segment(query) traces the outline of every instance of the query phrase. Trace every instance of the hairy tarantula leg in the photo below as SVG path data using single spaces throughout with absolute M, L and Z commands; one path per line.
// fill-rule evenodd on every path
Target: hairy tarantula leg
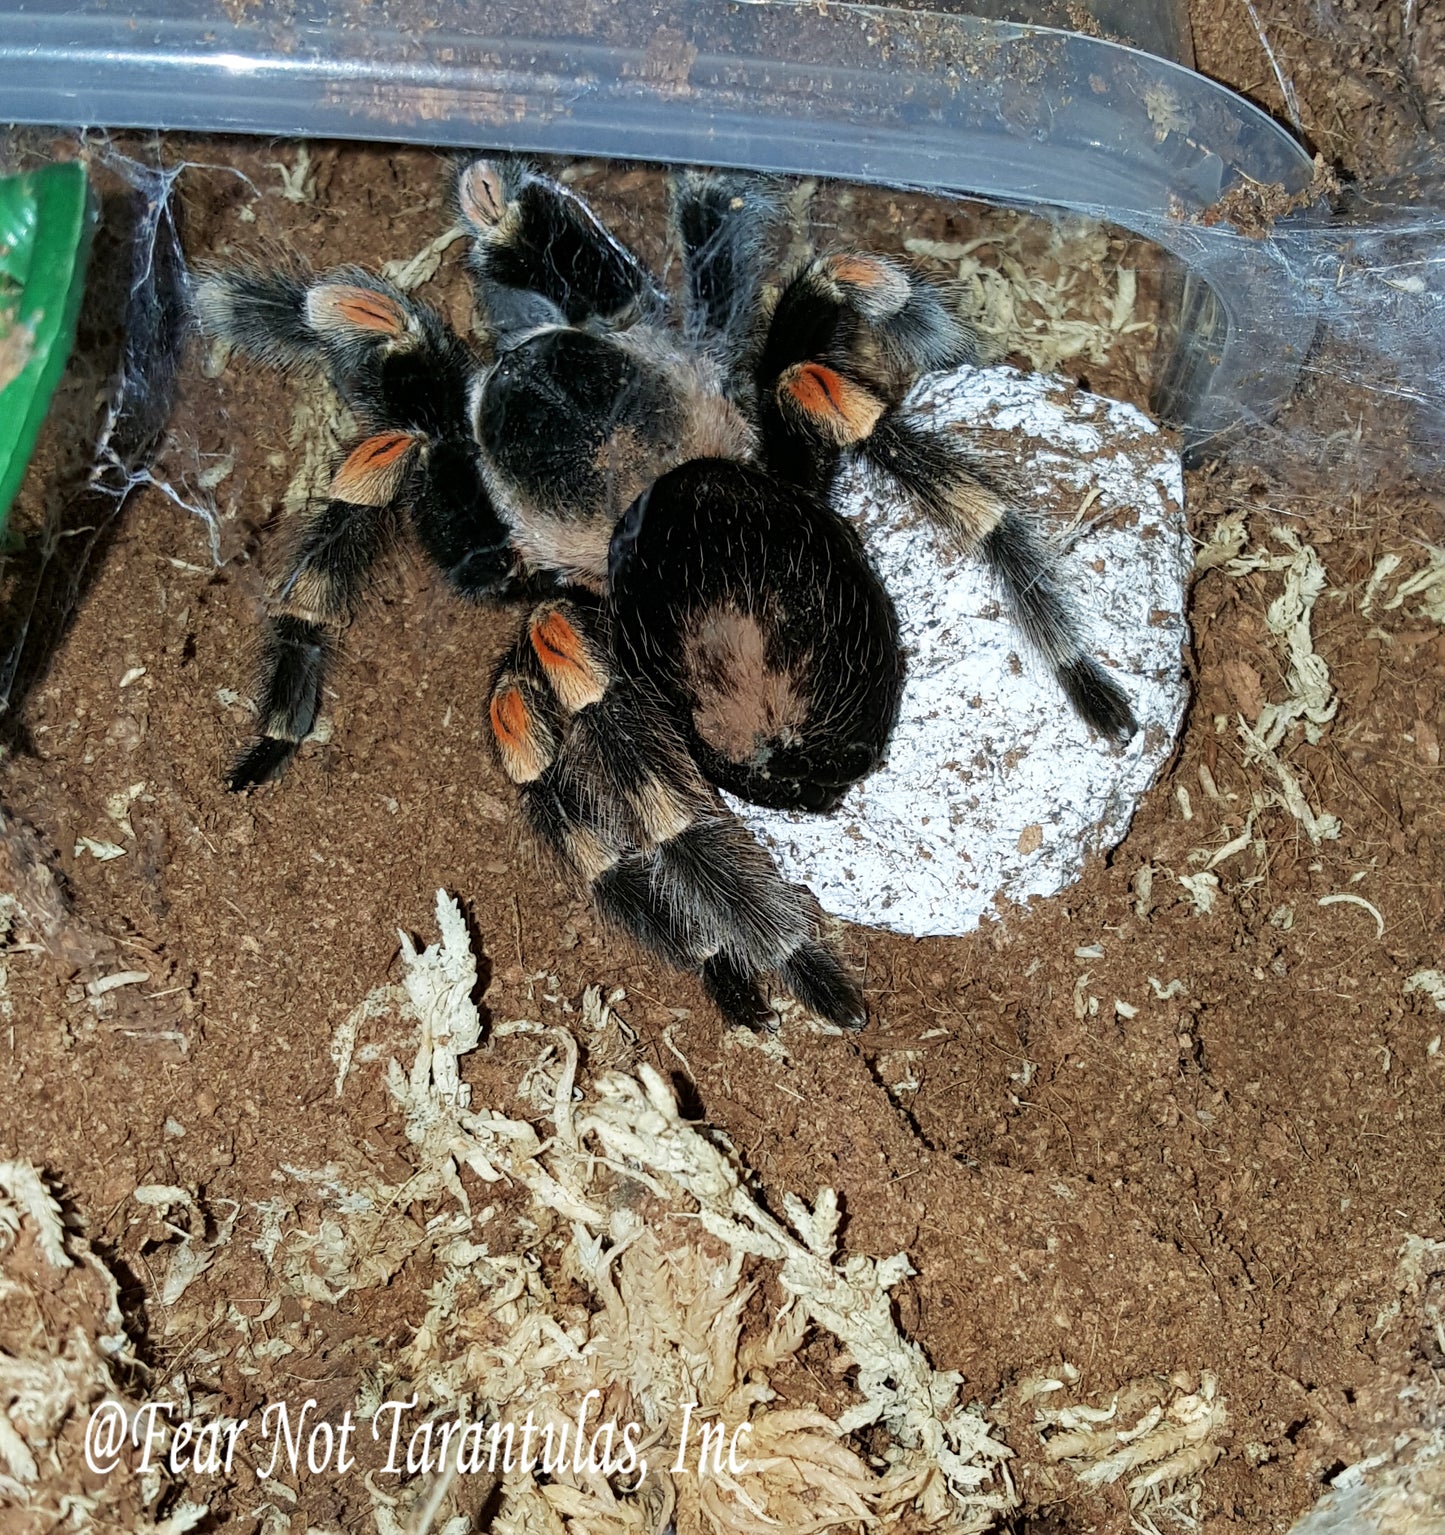
M 978 549 L 1003 588 L 1025 637 L 1051 666 L 1068 700 L 1087 724 L 1112 740 L 1127 740 L 1139 728 L 1125 693 L 1085 648 L 1082 631 L 1058 576 L 1057 561 L 1043 538 L 986 468 L 954 442 L 893 412 L 886 416 L 861 446 L 866 458 L 891 476 L 929 519 L 949 533 L 963 552 Z
M 267 273 L 246 267 L 208 274 L 197 286 L 196 311 L 202 328 L 266 362 L 288 370 L 322 371 L 373 432 L 391 430 L 415 432 L 431 440 L 470 438 L 469 393 L 478 368 L 471 351 L 435 312 L 359 268 L 343 268 L 322 278 Z
M 887 408 L 887 402 L 869 388 L 824 363 L 810 361 L 791 364 L 775 379 L 771 395 L 760 402 L 764 459 L 775 476 L 826 501 L 845 452 L 867 437 Z
M 306 323 L 305 300 L 310 278 L 268 271 L 249 264 L 232 269 L 202 272 L 194 288 L 193 303 L 197 321 L 203 333 L 217 338 L 270 366 L 289 371 L 319 367 L 324 359 L 320 341 Z
M 693 343 L 719 342 L 735 367 L 740 360 L 735 355 L 751 341 L 755 326 L 765 241 L 777 209 L 757 178 L 685 171 L 674 177 L 672 184 L 672 216 L 682 253 L 684 278 L 683 332 Z
M 762 991 L 757 973 L 721 951 L 703 957 L 697 951 L 696 935 L 689 928 L 685 914 L 670 908 L 659 894 L 658 856 L 633 856 L 620 860 L 592 882 L 593 902 L 604 921 L 629 934 L 645 948 L 677 969 L 698 972 L 708 995 L 730 1025 L 757 1031 L 776 1029 L 776 1018 Z
M 785 986 L 796 998 L 817 1015 L 848 1029 L 861 1029 L 866 1021 L 866 1014 L 859 989 L 832 951 L 820 942 L 809 941 L 800 945 L 782 966 L 780 972 Z
M 757 977 L 720 952 L 702 963 L 701 978 L 706 992 L 729 1024 L 756 1032 L 776 1032 L 778 1026 L 776 1015 L 765 997 Z
M 1074 709 L 1089 726 L 1115 741 L 1126 742 L 1138 731 L 1138 724 L 1125 693 L 1094 657 L 1087 653 L 1061 587 L 1052 555 L 1038 533 L 1017 510 L 1009 508 L 982 541 L 982 553 L 1010 596 L 1021 629 L 1054 669 L 1058 681 Z
M 300 528 L 285 572 L 268 595 L 268 616 L 261 643 L 260 736 L 238 759 L 228 779 L 232 790 L 240 790 L 275 776 L 315 726 L 327 666 L 334 650 L 334 633 L 345 622 L 371 568 L 389 540 L 394 520 L 390 514 L 418 447 L 415 437 L 391 432 L 366 439 L 352 451 L 333 475 L 330 498 L 313 505 Z
M 321 279 L 276 276 L 247 268 L 209 275 L 200 285 L 197 309 L 203 326 L 266 361 L 288 368 L 318 368 L 374 432 L 413 438 L 417 449 L 397 458 L 397 482 L 386 496 L 361 497 L 339 485 L 333 492 L 339 499 L 377 504 L 393 497 L 405 503 L 421 544 L 456 592 L 473 601 L 495 596 L 512 581 L 518 568 L 508 528 L 498 516 L 483 480 L 470 421 L 472 386 L 477 373 L 476 358 L 434 312 L 364 271 L 348 267 Z
M 534 783 L 552 764 L 556 757 L 557 741 L 546 711 L 538 708 L 528 680 L 509 669 L 504 669 L 494 685 L 489 708 L 490 723 L 504 770 L 512 781 L 519 785 Z
M 394 342 L 420 329 L 407 302 L 387 285 L 359 269 L 346 269 L 324 280 L 292 273 L 274 273 L 250 266 L 205 273 L 196 286 L 194 303 L 198 322 L 205 333 L 217 336 L 262 362 L 287 371 L 321 367 L 343 375 L 379 343 Z
M 375 508 L 387 506 L 397 498 L 419 444 L 417 438 L 408 433 L 388 432 L 367 438 L 352 451 L 334 474 L 330 488 L 332 501 L 352 506 Z
M 765 386 L 796 362 L 819 361 L 868 381 L 894 403 L 920 373 L 956 368 L 977 359 L 977 338 L 972 328 L 951 308 L 943 289 L 896 262 L 871 254 L 844 252 L 816 259 L 787 285 L 774 310 L 760 364 L 760 385 Z
M 258 707 L 261 729 L 257 739 L 237 757 L 228 777 L 228 787 L 236 792 L 265 781 L 279 773 L 314 726 L 319 706 L 325 670 L 335 644 L 324 626 L 288 615 L 267 618 L 261 640 L 262 687 Z
M 306 292 L 304 304 L 305 323 L 324 348 L 333 376 L 345 393 L 345 381 L 364 369 L 378 351 L 421 341 L 420 310 L 379 281 L 359 272 L 343 274 L 314 283 Z
M 449 437 L 431 443 L 425 451 L 422 471 L 414 477 L 410 500 L 411 522 L 423 548 L 457 594 L 474 602 L 498 596 L 515 581 L 519 563 L 512 548 L 510 528 L 498 517 L 481 476 L 474 441 L 468 437 Z
M 869 349 L 877 348 L 909 384 L 919 374 L 953 369 L 978 360 L 977 334 L 948 303 L 943 289 L 899 264 L 871 254 L 844 252 L 825 257 L 815 264 L 819 286 L 837 293 L 839 300 L 853 309 L 867 323 Z
M 604 616 L 585 600 L 562 598 L 536 607 L 493 682 L 490 723 L 503 769 L 517 787 L 529 823 L 587 889 L 600 916 L 670 964 L 699 973 L 730 1021 L 756 1028 L 770 1016 L 759 983 L 769 973 L 794 974 L 802 999 L 835 1021 L 850 1026 L 862 1017 L 861 997 L 819 939 L 821 915 L 807 890 L 784 883 L 770 857 L 705 784 L 677 732 L 648 691 L 614 675 Z
M 898 406 L 920 373 L 957 366 L 976 359 L 975 335 L 945 300 L 943 291 L 903 266 L 877 256 L 849 252 L 816 259 L 788 284 L 776 304 L 754 372 L 765 460 L 776 473 L 827 494 L 842 450 L 861 441 L 884 409 Z
M 871 434 L 886 409 L 885 402 L 866 388 L 823 364 L 810 362 L 793 365 L 780 376 L 777 387 L 777 399 L 785 414 L 799 430 L 839 450 L 856 445 Z
M 613 321 L 660 310 L 663 302 L 651 278 L 630 251 L 615 238 L 578 197 L 520 162 L 479 159 L 460 168 L 453 191 L 458 214 L 472 236 L 471 264 L 480 304 L 494 328 L 505 333 L 561 321 L 571 325 L 593 317 Z
M 689 827 L 663 844 L 653 882 L 671 912 L 685 913 L 697 932 L 711 935 L 709 958 L 724 960 L 734 973 L 757 980 L 777 971 L 792 990 L 790 975 L 799 982 L 798 999 L 827 1019 L 844 1027 L 860 1026 L 864 1015 L 860 992 L 818 939 L 820 914 L 809 892 L 784 882 L 768 854 L 733 816 L 714 814 L 697 817 Z M 822 975 L 814 956 L 820 952 L 830 960 L 837 988 L 812 983 Z

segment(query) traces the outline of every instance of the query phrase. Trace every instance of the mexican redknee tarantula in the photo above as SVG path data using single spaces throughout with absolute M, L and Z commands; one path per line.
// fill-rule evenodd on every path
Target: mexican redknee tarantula
M 975 360 L 974 336 L 942 291 L 899 262 L 849 251 L 816 258 L 765 303 L 762 278 L 772 206 L 764 188 L 746 179 L 685 173 L 673 185 L 673 216 L 682 262 L 681 330 L 668 329 L 669 301 L 649 273 L 572 192 L 519 163 L 475 160 L 455 177 L 455 207 L 472 240 L 470 264 L 490 355 L 478 356 L 430 309 L 358 268 L 316 277 L 249 267 L 209 273 L 197 289 L 202 327 L 268 364 L 323 373 L 360 422 L 364 435 L 336 469 L 327 494 L 298 517 L 267 600 L 257 740 L 237 759 L 229 783 L 239 791 L 276 774 L 315 725 L 326 666 L 375 561 L 404 521 L 459 595 L 481 601 L 544 591 L 494 678 L 489 716 L 499 758 L 535 831 L 585 883 L 600 914 L 676 966 L 696 971 L 728 1020 L 756 1028 L 771 1017 L 761 982 L 771 973 L 820 1016 L 851 1028 L 864 1022 L 860 991 L 822 934 L 821 915 L 809 892 L 788 883 L 719 797 L 718 787 L 762 805 L 826 812 L 884 756 L 903 682 L 895 613 L 853 530 L 831 507 L 839 468 L 858 455 L 993 570 L 1020 626 L 1078 712 L 1105 736 L 1126 737 L 1136 726 L 1124 693 L 1086 651 L 1045 543 L 1012 493 L 961 444 L 907 409 L 916 379 Z

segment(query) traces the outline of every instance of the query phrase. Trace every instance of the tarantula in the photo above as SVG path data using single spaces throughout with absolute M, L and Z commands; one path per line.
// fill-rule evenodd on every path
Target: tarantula
M 765 302 L 762 278 L 773 205 L 760 182 L 698 173 L 675 178 L 671 208 L 683 272 L 680 330 L 668 329 L 669 301 L 649 273 L 572 192 L 521 163 L 474 160 L 455 175 L 454 206 L 471 238 L 470 265 L 489 355 L 480 357 L 429 308 L 358 268 L 317 276 L 247 266 L 209 273 L 196 290 L 202 328 L 282 370 L 322 372 L 357 417 L 365 435 L 336 468 L 328 493 L 297 518 L 266 604 L 257 738 L 236 760 L 229 786 L 239 791 L 276 774 L 314 726 L 326 667 L 374 562 L 404 521 L 456 592 L 476 601 L 530 594 L 535 604 L 493 681 L 489 717 L 498 755 L 533 829 L 589 889 L 598 913 L 676 966 L 696 971 L 728 1020 L 757 1028 L 771 1017 L 761 982 L 772 972 L 811 1010 L 846 1027 L 863 1023 L 861 992 L 822 934 L 822 916 L 809 892 L 788 883 L 720 799 L 719 787 L 761 805 L 826 812 L 882 759 L 897 712 L 903 673 L 894 611 L 853 530 L 831 506 L 840 466 L 858 455 L 994 571 L 1020 625 L 1077 711 L 1105 736 L 1126 737 L 1136 728 L 1125 694 L 1088 653 L 1055 575 L 1052 553 L 1006 483 L 907 407 L 918 377 L 975 361 L 975 336 L 941 290 L 901 263 L 851 250 L 814 259 Z

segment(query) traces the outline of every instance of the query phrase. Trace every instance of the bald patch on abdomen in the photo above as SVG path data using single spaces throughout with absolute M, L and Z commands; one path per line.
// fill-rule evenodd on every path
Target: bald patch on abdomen
M 693 723 L 698 735 L 722 756 L 739 765 L 764 763 L 773 750 L 798 744 L 810 703 L 806 661 L 789 669 L 770 663 L 766 620 L 733 607 L 714 607 L 695 615 L 682 634 L 684 670 L 694 694 Z

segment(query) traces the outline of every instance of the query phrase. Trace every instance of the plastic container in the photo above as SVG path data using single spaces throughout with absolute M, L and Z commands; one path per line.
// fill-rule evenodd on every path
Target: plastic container
M 1263 111 L 1182 66 L 1105 38 L 1005 20 L 842 4 L 722 4 L 707 0 L 345 0 L 329 5 L 281 0 L 152 0 L 139 16 L 103 0 L 0 3 L 0 113 L 14 121 L 369 139 L 710 165 L 850 179 L 1075 211 L 1137 231 L 1174 253 L 1188 269 L 1181 323 L 1160 409 L 1198 442 L 1269 414 L 1287 398 L 1316 326 L 1312 309 L 1270 242 L 1208 238 L 1190 219 L 1236 187 L 1252 183 L 1299 193 L 1313 169 L 1303 149 Z M 1095 25 L 1184 51 L 1177 8 L 1095 0 Z

